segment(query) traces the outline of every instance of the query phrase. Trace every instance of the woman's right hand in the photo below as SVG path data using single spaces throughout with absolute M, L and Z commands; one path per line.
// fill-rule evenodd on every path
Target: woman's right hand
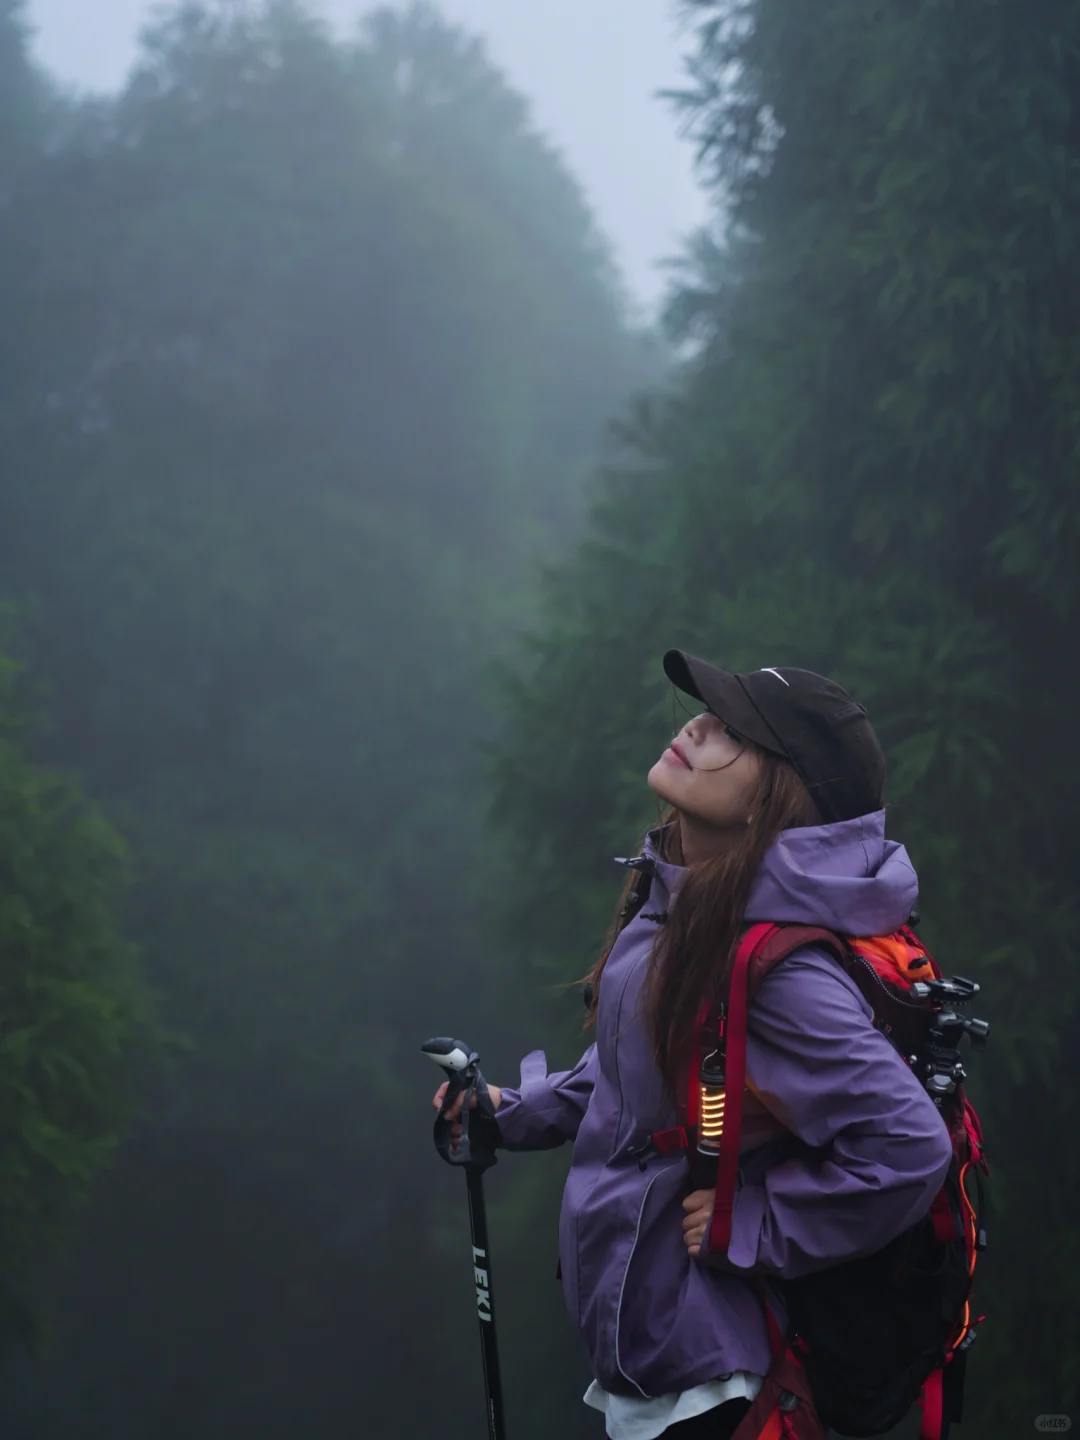
M 450 1109 L 443 1118 L 452 1121 L 451 1138 L 455 1145 L 460 1138 L 461 1128 L 459 1121 L 464 1097 L 462 1093 L 456 1097 Z M 446 1081 L 440 1086 L 433 1099 L 433 1106 L 441 1113 L 450 1082 Z M 500 1087 L 489 1083 L 488 1088 L 493 1108 L 497 1111 L 501 1104 L 502 1093 Z M 474 1089 L 471 1098 L 470 1109 L 477 1109 L 477 1096 Z

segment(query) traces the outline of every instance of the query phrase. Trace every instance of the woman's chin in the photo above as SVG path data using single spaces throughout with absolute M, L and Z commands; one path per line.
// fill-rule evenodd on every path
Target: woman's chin
M 647 778 L 648 785 L 658 797 L 672 804 L 676 804 L 675 787 L 672 783 L 675 773 L 674 768 L 663 760 L 659 760 L 651 769 Z

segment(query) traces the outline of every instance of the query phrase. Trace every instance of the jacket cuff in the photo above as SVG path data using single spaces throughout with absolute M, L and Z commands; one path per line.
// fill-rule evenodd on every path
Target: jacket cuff
M 726 1257 L 733 1271 L 746 1274 L 757 1264 L 760 1237 L 767 1206 L 767 1195 L 764 1186 L 743 1184 L 736 1194 L 734 1200 L 731 1235 Z
M 706 1232 L 698 1258 L 700 1263 L 710 1269 L 746 1277 L 752 1274 L 757 1263 L 758 1242 L 766 1206 L 766 1193 L 763 1187 L 740 1184 L 734 1196 L 730 1242 L 726 1252 L 714 1252 L 707 1249 L 710 1230 Z
M 551 1094 L 547 1078 L 547 1065 L 545 1051 L 537 1050 L 526 1056 L 521 1063 L 521 1087 L 506 1087 L 502 1089 L 502 1099 L 495 1116 L 501 1146 L 511 1150 L 526 1147 L 534 1123 L 533 1114 L 536 1100 L 550 1102 Z

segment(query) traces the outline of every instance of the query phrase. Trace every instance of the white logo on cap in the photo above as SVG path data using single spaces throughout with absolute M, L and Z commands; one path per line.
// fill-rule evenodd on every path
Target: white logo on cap
M 772 667 L 764 667 L 760 673 L 768 673 L 772 674 L 789 688 L 791 688 L 789 682 L 780 674 L 778 670 Z

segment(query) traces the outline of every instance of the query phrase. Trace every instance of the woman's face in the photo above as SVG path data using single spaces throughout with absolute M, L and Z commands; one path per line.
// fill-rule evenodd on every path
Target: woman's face
M 750 818 L 753 798 L 762 769 L 762 756 L 755 746 L 739 737 L 714 715 L 706 711 L 687 722 L 649 772 L 648 783 L 653 791 L 683 814 L 708 827 L 723 830 L 744 828 Z

